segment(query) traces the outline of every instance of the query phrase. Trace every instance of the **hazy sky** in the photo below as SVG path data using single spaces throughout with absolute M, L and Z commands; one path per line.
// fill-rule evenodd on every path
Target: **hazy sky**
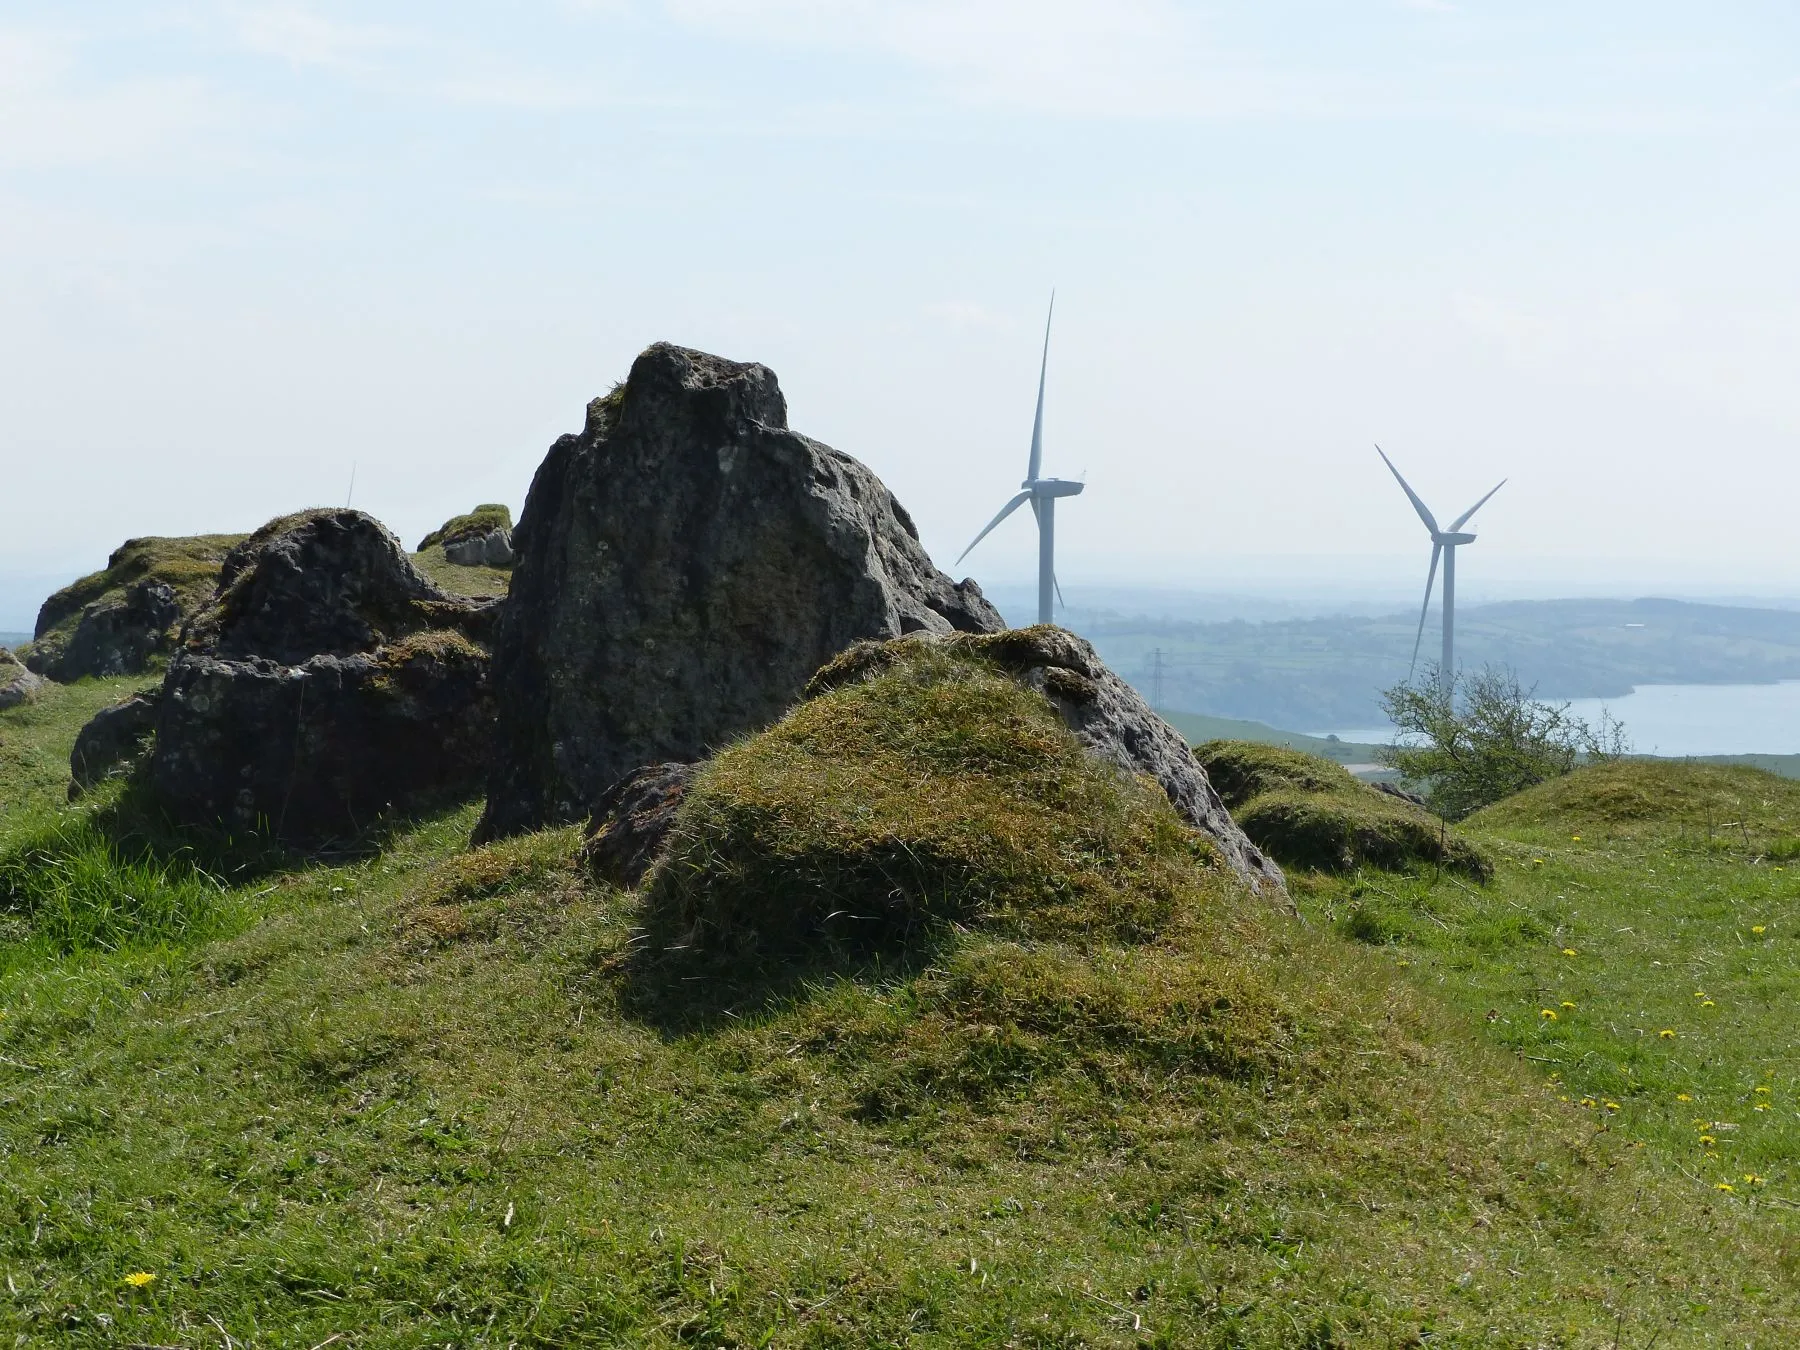
M 1800 590 L 1800 262 L 1800 5 L 1778 3 L 1395 0 L 606 0 L 499 4 L 8 2 L 0 25 L 0 580 L 89 570 L 125 535 L 245 529 L 300 505 L 354 498 L 408 539 L 481 499 L 519 504 L 544 450 L 650 341 L 664 338 L 771 365 L 787 392 L 793 424 L 874 466 L 906 503 L 944 566 L 1015 488 L 1024 468 L 1044 303 L 1056 288 L 1046 467 L 1090 486 L 1058 514 L 1064 579 L 1088 583 L 1137 573 L 1198 587 L 1261 571 L 1329 580 L 1424 566 L 1424 535 L 1370 448 L 1379 439 L 1442 515 L 1454 515 L 1504 475 L 1461 576 Z M 1024 515 L 991 536 L 961 570 L 1004 581 L 1029 572 L 1033 534 Z

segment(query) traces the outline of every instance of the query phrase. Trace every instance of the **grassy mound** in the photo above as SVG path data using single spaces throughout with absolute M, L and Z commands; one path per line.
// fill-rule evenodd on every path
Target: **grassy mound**
M 1235 819 L 1253 841 L 1284 866 L 1339 873 L 1365 865 L 1393 871 L 1421 864 L 1446 867 L 1481 880 L 1491 874 L 1491 864 L 1482 851 L 1428 812 L 1405 800 L 1360 783 L 1341 766 L 1297 750 L 1255 742 L 1215 740 L 1200 745 L 1194 752 Z
M 1677 838 L 1728 839 L 1779 855 L 1800 855 L 1800 783 L 1749 766 L 1703 764 L 1669 760 L 1621 759 L 1585 767 L 1546 782 L 1489 807 L 1470 818 L 1469 825 L 1518 831 L 1544 830 L 1554 835 L 1586 832 L 1620 837 L 1673 836 Z
M 1233 891 L 1208 842 L 1185 826 L 1160 791 L 1087 755 L 1044 698 L 1006 678 L 969 650 L 919 643 L 869 679 L 824 690 L 768 731 L 728 748 L 701 769 L 681 808 L 667 855 L 646 887 L 653 916 L 679 942 L 715 949 L 789 950 L 821 943 L 866 948 L 961 923 L 1039 936 L 1095 933 L 1144 937 L 1167 926 L 1190 893 Z
M 488 503 L 477 506 L 470 512 L 453 517 L 424 537 L 415 551 L 422 552 L 466 539 L 483 536 L 497 529 L 510 531 L 514 525 L 510 510 L 505 504 Z
M 205 535 L 189 537 L 147 537 L 128 540 L 111 554 L 105 568 L 80 579 L 50 596 L 40 608 L 32 650 L 39 659 L 54 659 L 71 640 L 85 609 L 96 602 L 122 598 L 127 587 L 145 580 L 166 582 L 174 591 L 183 613 L 192 613 L 211 595 L 227 552 L 245 537 L 241 535 Z

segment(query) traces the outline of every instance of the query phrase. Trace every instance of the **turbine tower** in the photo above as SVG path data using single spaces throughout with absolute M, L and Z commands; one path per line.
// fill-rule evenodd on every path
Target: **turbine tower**
M 1021 485 L 1021 491 L 1008 501 L 956 560 L 958 564 L 989 533 L 1021 505 L 1029 500 L 1037 521 L 1039 537 L 1038 624 L 1053 623 L 1053 600 L 1061 596 L 1054 569 L 1055 504 L 1057 498 L 1079 495 L 1085 486 L 1078 481 L 1041 477 L 1042 439 L 1045 381 L 1050 327 L 1054 306 L 1054 292 L 1047 321 L 1034 425 L 1030 448 L 1027 476 Z
M 1409 674 L 1415 666 L 1440 557 L 1443 562 L 1442 623 L 1442 649 L 1439 677 L 1440 691 L 1446 699 L 1450 697 L 1454 680 L 1454 608 L 1456 548 L 1475 541 L 1476 535 L 1462 531 L 1462 526 L 1506 483 L 1504 479 L 1451 523 L 1448 529 L 1440 529 L 1433 515 L 1377 444 L 1377 451 L 1403 489 L 1431 536 L 1433 547 L 1425 594 Z

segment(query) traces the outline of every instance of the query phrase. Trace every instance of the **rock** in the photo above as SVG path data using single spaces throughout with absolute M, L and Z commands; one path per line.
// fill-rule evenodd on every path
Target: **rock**
M 79 732 L 71 757 L 71 799 L 117 773 L 129 772 L 143 755 L 154 732 L 160 694 L 139 692 L 95 715 Z
M 110 555 L 106 569 L 85 577 L 51 596 L 39 610 L 34 639 L 24 659 L 33 671 L 64 684 L 85 677 L 144 673 L 161 663 L 174 650 L 180 625 L 212 592 L 225 554 L 242 536 L 197 536 L 178 538 L 147 537 L 129 540 Z
M 1401 800 L 1429 812 L 1429 803 L 1423 796 L 1388 782 L 1374 782 L 1366 785 L 1384 794 Z
M 1137 691 L 1113 673 L 1084 639 L 1050 624 L 990 635 L 932 636 L 926 640 L 947 641 L 974 652 L 1012 677 L 1045 695 L 1089 752 L 1124 769 L 1154 778 L 1187 823 L 1216 840 L 1226 860 L 1253 892 L 1293 912 L 1282 871 L 1237 826 L 1182 736 L 1151 709 Z M 903 644 L 867 642 L 854 646 L 818 671 L 805 691 L 809 697 L 887 667 L 903 653 Z
M 444 545 L 445 556 L 449 562 L 461 566 L 478 566 L 501 567 L 511 566 L 516 561 L 510 535 L 505 529 L 495 529 L 485 534 L 457 540 Z
M 0 648 L 0 711 L 35 699 L 41 691 L 45 682 L 41 676 L 29 669 L 8 649 Z
M 622 887 L 636 887 L 662 850 L 695 771 L 694 764 L 662 763 L 642 767 L 605 791 L 595 805 L 583 856 L 594 876 Z
M 1004 622 L 972 582 L 954 583 L 931 564 L 905 511 L 866 466 L 788 429 L 786 404 L 771 370 L 660 343 L 639 356 L 626 383 L 589 405 L 586 429 L 556 442 L 535 476 L 513 543 L 518 556 L 495 650 L 496 752 L 479 840 L 583 816 L 602 791 L 641 764 L 702 759 L 714 746 L 774 721 L 796 699 L 814 669 L 853 642 L 914 632 L 999 631 Z
M 423 552 L 436 545 L 447 545 L 471 538 L 484 536 L 496 530 L 509 534 L 514 526 L 510 510 L 505 504 L 489 503 L 480 505 L 467 513 L 453 517 L 437 529 L 427 534 L 418 545 L 417 552 Z
M 448 597 L 416 570 L 386 528 L 358 510 L 322 510 L 273 521 L 230 552 L 212 601 L 187 625 L 163 686 L 147 782 L 154 794 L 178 820 L 266 830 L 286 843 L 313 844 L 354 835 L 380 816 L 467 797 L 479 788 L 491 743 L 492 703 L 486 640 L 495 604 Z

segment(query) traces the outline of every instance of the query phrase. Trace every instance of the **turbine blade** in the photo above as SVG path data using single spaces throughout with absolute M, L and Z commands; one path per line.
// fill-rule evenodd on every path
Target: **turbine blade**
M 1453 533 L 1459 530 L 1508 480 L 1503 480 L 1454 521 L 1449 528 L 1449 532 Z
M 954 565 L 959 565 L 964 557 L 1003 520 L 1025 502 L 1032 499 L 1032 493 L 1022 490 L 1013 497 L 963 551 L 958 557 Z
M 1027 481 L 1035 481 L 1040 475 L 1042 452 L 1042 431 L 1048 347 L 1054 308 L 1054 294 L 1053 290 L 1047 317 L 1043 353 L 1040 371 L 1040 380 L 1028 466 Z
M 1427 507 L 1402 476 L 1378 445 L 1376 445 L 1377 451 L 1405 492 L 1423 522 L 1435 537 L 1440 532 L 1435 519 Z
M 1417 658 L 1422 639 L 1423 630 L 1428 612 L 1430 599 L 1443 546 L 1434 540 L 1434 543 L 1425 594 L 1408 675 L 1409 682 L 1416 667 Z
M 1067 607 L 1060 588 L 1060 582 L 1053 570 L 1052 575 L 1053 584 L 1059 605 L 1066 611 Z

